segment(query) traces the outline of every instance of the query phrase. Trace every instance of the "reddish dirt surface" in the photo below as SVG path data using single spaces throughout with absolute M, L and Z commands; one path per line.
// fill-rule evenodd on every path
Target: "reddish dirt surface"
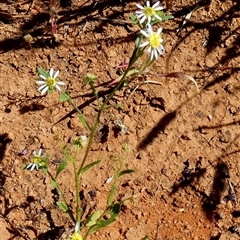
M 125 168 L 134 169 L 134 173 L 121 178 L 115 199 L 125 199 L 137 194 L 137 203 L 125 202 L 120 215 L 116 222 L 92 235 L 89 239 L 112 239 L 139 240 L 147 236 L 151 239 L 175 240 L 240 239 L 240 210 L 238 202 L 240 195 L 240 137 L 240 100 L 240 67 L 240 21 L 238 0 L 224 0 L 200 1 L 199 5 L 204 6 L 193 13 L 188 22 L 177 35 L 177 29 L 181 27 L 183 17 L 197 6 L 197 1 L 175 0 L 162 3 L 168 5 L 175 18 L 163 24 L 163 37 L 166 43 L 166 53 L 148 70 L 154 74 L 180 72 L 187 74 L 195 78 L 200 88 L 199 94 L 194 85 L 186 79 L 162 78 L 155 76 L 146 79 L 158 81 L 162 85 L 150 84 L 142 84 L 145 79 L 133 79 L 126 88 L 120 89 L 110 103 L 123 105 L 123 111 L 111 108 L 103 113 L 98 133 L 94 141 L 88 161 L 91 162 L 101 158 L 101 163 L 86 173 L 81 183 L 85 216 L 96 210 L 105 208 L 110 185 L 105 181 L 113 175 L 113 163 L 109 156 L 117 153 L 121 154 L 121 146 L 127 145 L 130 149 L 125 158 Z M 15 1 L 5 0 L 0 2 L 0 95 L 0 158 L 1 162 L 0 203 L 0 239 L 66 239 L 74 227 L 68 216 L 58 209 L 55 202 L 57 197 L 50 184 L 50 179 L 43 172 L 22 170 L 25 158 L 30 159 L 33 151 L 41 148 L 50 155 L 49 171 L 54 173 L 60 160 L 65 158 L 58 139 L 67 144 L 76 135 L 88 134 L 78 119 L 71 105 L 59 102 L 58 92 L 41 97 L 34 82 L 38 79 L 37 68 L 41 67 L 47 70 L 51 67 L 60 70 L 60 80 L 64 82 L 71 95 L 88 120 L 92 124 L 96 116 L 96 103 L 88 86 L 84 85 L 83 80 L 87 73 L 93 73 L 98 76 L 97 89 L 106 96 L 109 89 L 106 83 L 118 77 L 116 67 L 125 59 L 129 59 L 134 46 L 134 41 L 139 30 L 136 26 L 120 21 L 130 21 L 128 13 L 136 11 L 136 1 L 119 0 L 79 1 L 62 1 L 59 12 L 57 43 L 52 39 L 49 28 L 48 1 L 35 1 L 26 15 L 31 1 Z M 74 180 L 70 165 L 60 178 L 61 186 L 70 204 L 74 207 Z M 127 134 L 115 136 L 116 120 L 121 120 L 128 130 Z M 229 201 L 229 181 L 234 188 L 235 194 Z M 102 142 L 102 133 L 104 129 L 109 131 L 106 141 Z M 100 17 L 122 20 L 117 22 L 99 20 Z M 20 152 L 27 147 L 26 156 L 19 156 Z M 96 191 L 96 197 L 90 198 L 90 191 Z M 83 153 L 79 154 L 79 162 Z

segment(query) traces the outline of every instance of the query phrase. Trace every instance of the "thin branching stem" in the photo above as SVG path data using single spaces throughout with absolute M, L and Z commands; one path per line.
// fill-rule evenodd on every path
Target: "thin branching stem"
M 98 104 L 99 108 L 98 113 L 93 127 L 90 132 L 90 136 L 89 139 L 84 156 L 80 166 L 77 172 L 76 179 L 75 177 L 76 184 L 77 190 L 76 188 L 76 193 L 78 193 L 80 184 L 80 180 L 79 178 L 81 170 L 84 166 L 89 154 L 97 129 L 99 123 L 100 117 L 106 106 L 111 99 L 114 95 L 118 89 L 119 89 L 131 70 L 132 65 L 134 64 L 137 59 L 135 55 L 136 51 L 136 48 L 132 56 L 129 64 L 127 69 L 122 76 L 121 80 L 118 83 L 114 88 L 113 90 L 100 107 Z M 76 218 L 77 222 L 80 221 L 81 216 L 80 207 L 80 202 L 79 195 L 77 195 L 77 213 Z M 76 105 L 71 101 L 70 101 L 73 106 L 78 112 L 79 113 L 80 112 Z
M 73 101 L 71 98 L 69 101 L 70 103 L 82 118 L 85 119 L 83 114 L 82 113 Z M 88 123 L 85 121 L 85 124 L 84 124 L 88 131 L 91 132 L 92 130 Z
M 67 212 L 71 220 L 75 223 L 76 221 L 72 212 L 70 209 L 68 204 L 64 196 L 64 195 L 61 190 L 56 180 L 48 170 L 48 174 L 52 180 L 56 183 L 56 189 L 59 195 L 60 196 L 61 196 L 64 202 L 64 203 L 67 207 Z

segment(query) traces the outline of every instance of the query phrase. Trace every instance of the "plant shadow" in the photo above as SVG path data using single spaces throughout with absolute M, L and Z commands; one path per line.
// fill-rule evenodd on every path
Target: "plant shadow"
M 155 128 L 154 126 L 139 144 L 138 144 L 137 148 L 138 150 L 143 149 L 148 145 L 153 142 L 153 141 L 160 133 L 164 133 L 165 128 L 176 118 L 176 115 L 177 111 L 173 111 L 173 112 L 168 113 L 163 116 L 155 126 Z
M 17 18 L 19 23 L 22 23 L 18 33 L 19 37 L 11 37 L 4 40 L 0 42 L 0 52 L 6 52 L 12 50 L 17 50 L 23 48 L 29 48 L 29 44 L 33 48 L 40 48 L 47 47 L 54 48 L 60 45 L 61 43 L 51 31 L 49 8 L 51 6 L 46 6 L 42 9 L 40 4 L 40 8 L 35 15 L 31 15 L 31 17 L 26 19 L 22 19 Z M 99 21 L 98 16 L 102 16 L 106 14 L 102 13 L 107 9 L 115 7 L 122 8 L 120 10 L 113 12 L 106 17 L 109 19 L 116 19 L 123 18 L 126 11 L 124 7 L 128 2 L 134 2 L 130 0 L 122 1 L 105 0 L 96 2 L 94 1 L 90 2 L 86 1 L 78 7 L 73 9 L 71 7 L 73 1 L 60 1 L 61 8 L 58 12 L 57 26 L 63 29 L 65 25 L 73 26 L 83 25 L 87 22 Z M 116 25 L 122 24 L 127 25 L 119 21 L 101 21 L 101 23 L 94 27 L 96 28 L 90 30 L 94 32 L 99 32 L 102 27 L 108 23 Z M 26 44 L 25 39 L 26 35 L 29 35 L 36 40 Z M 121 39 L 121 36 L 118 40 L 127 42 L 128 41 L 132 41 L 132 37 L 128 38 L 125 37 Z M 10 19 L 11 14 L 6 15 L 6 21 Z M 36 1 L 35 7 L 39 8 Z M 103 42 L 107 40 L 102 39 Z M 86 34 L 88 33 L 86 30 Z
M 41 101 L 44 97 L 45 96 L 40 96 L 30 97 L 18 95 L 19 96 L 9 96 L 9 103 L 5 105 L 5 111 L 6 113 L 10 113 L 11 111 L 11 107 L 13 106 L 17 106 L 15 107 L 19 108 L 19 112 L 20 114 L 24 114 L 29 112 L 33 112 L 43 110 L 45 107 L 46 106 L 42 104 Z
M 7 147 L 8 144 L 12 142 L 12 140 L 8 135 L 8 133 L 3 133 L 5 134 L 1 134 L 0 137 L 0 163 L 4 158 Z

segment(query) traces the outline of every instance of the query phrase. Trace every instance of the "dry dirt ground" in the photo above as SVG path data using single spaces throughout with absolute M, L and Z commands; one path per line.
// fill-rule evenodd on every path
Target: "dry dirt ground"
M 81 192 L 86 216 L 96 209 L 104 209 L 111 183 L 106 182 L 113 174 L 113 163 L 110 156 L 117 153 L 121 154 L 121 147 L 126 144 L 130 150 L 125 157 L 125 168 L 134 169 L 134 173 L 121 178 L 115 199 L 124 199 L 137 194 L 136 204 L 125 202 L 117 221 L 93 235 L 88 239 L 139 240 L 147 236 L 151 239 L 174 240 L 240 239 L 240 160 L 240 72 L 240 17 L 239 0 L 211 0 L 207 1 L 183 0 L 174 0 L 161 3 L 175 16 L 173 20 L 162 23 L 166 52 L 148 71 L 154 75 L 132 80 L 129 85 L 119 90 L 111 103 L 124 105 L 122 110 L 110 108 L 103 113 L 99 127 L 88 161 L 91 162 L 101 158 L 101 163 L 93 168 L 84 175 L 81 185 Z M 136 0 L 61 1 L 58 11 L 58 31 L 56 40 L 52 37 L 49 25 L 49 1 L 33 1 L 13 0 L 0 0 L 0 166 L 0 239 L 67 239 L 68 231 L 73 230 L 74 226 L 67 215 L 62 213 L 56 206 L 57 195 L 51 187 L 49 178 L 43 172 L 22 170 L 25 159 L 31 159 L 33 150 L 43 149 L 45 153 L 50 154 L 49 171 L 53 173 L 64 156 L 58 139 L 68 144 L 75 135 L 88 134 L 78 119 L 71 105 L 59 102 L 58 92 L 45 96 L 40 96 L 35 82 L 38 78 L 37 68 L 41 67 L 47 70 L 51 67 L 60 70 L 60 80 L 65 82 L 66 86 L 74 100 L 91 124 L 96 116 L 96 103 L 89 87 L 82 82 L 86 73 L 94 73 L 99 77 L 95 85 L 104 98 L 110 90 L 107 83 L 118 77 L 117 68 L 123 60 L 128 60 L 134 47 L 134 42 L 139 29 L 130 23 L 129 13 L 136 11 Z M 74 189 L 72 170 L 69 166 L 61 177 L 61 186 L 69 203 L 73 205 Z M 157 74 L 179 72 L 193 76 L 201 89 L 198 94 L 194 85 L 186 79 L 162 78 Z M 116 134 L 116 120 L 121 120 L 128 130 L 127 134 Z M 193 12 L 190 18 L 180 31 L 184 17 L 197 6 L 203 6 Z M 157 81 L 162 84 L 142 84 L 145 79 Z M 24 149 L 28 149 L 25 155 L 20 154 Z

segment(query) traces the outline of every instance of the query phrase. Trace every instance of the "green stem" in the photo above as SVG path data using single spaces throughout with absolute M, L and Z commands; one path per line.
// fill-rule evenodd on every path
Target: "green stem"
M 73 163 L 74 173 L 75 180 L 76 190 L 75 188 L 76 192 L 76 202 L 77 200 L 76 209 L 76 221 L 75 223 L 79 222 L 80 224 L 81 210 L 80 204 L 79 188 L 79 179 L 77 174 L 76 161 L 77 156 L 79 151 L 79 148 L 77 148 L 75 152 L 74 159 L 73 157 L 74 161 L 71 163 Z
M 128 75 L 128 71 L 129 73 L 132 66 L 135 62 L 138 59 L 134 59 L 134 57 L 132 57 L 127 69 L 122 76 L 121 80 L 118 83 L 114 88 L 113 90 L 107 98 L 99 109 L 97 117 L 91 132 L 86 150 L 81 164 L 77 174 L 80 175 L 80 172 L 84 165 L 88 155 L 90 151 L 91 146 L 95 135 L 101 114 L 107 104 L 116 92 L 120 87 L 125 79 Z
M 100 104 L 98 96 L 98 93 L 95 88 L 93 84 L 93 81 L 89 81 L 90 86 L 95 97 L 97 101 L 98 109 L 100 108 Z
M 61 190 L 56 180 L 49 171 L 48 174 L 49 174 L 51 179 L 56 183 L 57 187 L 56 186 L 57 192 L 58 192 L 60 197 L 62 197 L 63 200 L 65 205 L 67 206 L 67 212 L 70 217 L 70 218 L 73 222 L 74 223 L 76 222 L 72 212 L 70 209 L 68 204 L 64 196 L 64 195 Z
M 110 206 L 108 206 L 107 209 L 105 209 L 103 213 L 101 215 L 96 222 L 97 225 L 99 221 L 109 212 Z M 87 238 L 90 234 L 91 227 L 90 227 L 87 232 L 83 238 L 83 240 L 86 240 Z
M 78 177 L 79 177 L 81 170 L 83 167 L 90 151 L 93 140 L 96 132 L 102 110 L 100 109 L 99 109 L 97 117 L 91 132 L 90 135 L 88 143 L 86 149 L 84 156 L 78 171 L 77 173 Z
M 131 58 L 128 66 L 126 70 L 122 76 L 121 79 L 114 88 L 107 98 L 99 108 L 99 109 L 94 125 L 92 129 L 88 126 L 88 130 L 91 130 L 89 140 L 86 149 L 85 153 L 80 166 L 75 176 L 76 186 L 76 191 L 77 197 L 79 200 L 77 200 L 77 213 L 76 218 L 77 222 L 80 221 L 81 213 L 79 210 L 80 208 L 80 201 L 78 191 L 79 190 L 80 180 L 79 178 L 81 170 L 84 166 L 90 151 L 97 129 L 100 119 L 100 117 L 105 107 L 116 92 L 121 86 L 125 79 L 130 75 L 138 73 L 137 69 L 136 71 L 131 70 L 132 67 L 138 58 L 137 53 L 139 45 L 138 43 L 138 46 L 136 46 Z M 71 100 L 70 103 L 77 109 L 78 113 L 82 115 L 82 113 L 78 110 L 76 105 Z M 88 231 L 84 238 L 84 240 L 86 239 L 89 234 L 89 232 Z M 97 100 L 98 102 L 98 98 L 96 96 Z
M 81 111 L 80 111 L 76 105 L 71 98 L 69 101 L 70 103 L 82 118 L 83 120 L 84 118 L 84 123 L 83 123 L 85 127 L 86 127 L 89 132 L 91 132 L 91 128 L 87 122 L 86 123 L 85 118 Z
M 76 221 L 75 223 L 77 223 L 77 222 L 80 223 L 81 213 L 80 201 L 79 190 L 79 179 L 77 174 L 76 163 L 73 163 L 74 169 L 75 180 L 76 186 L 76 202 L 77 200 L 76 209 Z

